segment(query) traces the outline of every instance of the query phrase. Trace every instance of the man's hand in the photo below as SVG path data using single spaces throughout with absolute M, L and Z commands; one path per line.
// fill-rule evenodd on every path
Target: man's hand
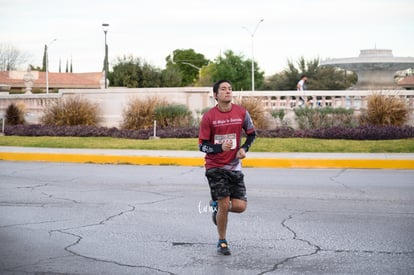
M 236 157 L 240 159 L 244 159 L 246 157 L 246 153 L 244 149 L 245 148 L 240 148 L 238 152 L 237 153 Z
M 230 151 L 232 147 L 233 144 L 231 140 L 227 140 L 223 142 L 222 145 L 222 150 L 225 151 Z

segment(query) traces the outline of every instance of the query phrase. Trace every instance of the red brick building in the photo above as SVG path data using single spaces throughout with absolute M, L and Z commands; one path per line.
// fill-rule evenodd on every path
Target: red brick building
M 103 79 L 104 77 L 102 72 L 80 73 L 62 73 L 48 72 L 48 80 L 49 92 L 55 92 L 59 89 L 100 89 L 104 84 Z M 14 93 L 24 93 L 26 89 L 25 81 L 27 81 L 27 74 L 30 73 L 32 82 L 32 93 L 46 92 L 46 73 L 38 71 L 0 71 L 0 91 L 4 91 Z

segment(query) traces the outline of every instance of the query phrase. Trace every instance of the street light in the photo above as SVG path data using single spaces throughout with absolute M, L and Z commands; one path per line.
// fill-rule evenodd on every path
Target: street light
M 174 53 L 172 53 L 171 56 L 172 56 L 171 59 L 172 64 L 176 64 L 178 62 L 192 67 L 193 68 L 198 70 L 199 72 L 201 69 L 201 68 L 189 62 L 188 62 L 185 60 L 182 61 L 180 60 L 175 61 L 174 58 Z
M 251 37 L 251 41 L 252 59 L 251 71 L 252 79 L 252 91 L 256 90 L 255 89 L 254 80 L 254 36 L 260 24 L 260 23 L 264 21 L 264 19 L 261 19 L 257 24 L 253 32 L 251 32 L 246 28 L 248 27 L 243 27 L 249 34 Z
M 47 44 L 45 46 L 45 52 L 46 62 L 45 63 L 46 67 L 45 65 L 46 69 L 45 67 L 46 73 L 46 92 L 48 95 L 49 91 L 49 87 L 48 72 L 49 68 L 48 68 L 49 66 L 48 65 L 49 61 L 48 56 L 48 44 L 50 45 L 57 40 L 56 38 L 54 39 Z
M 107 36 L 107 32 L 110 24 L 104 23 L 102 25 L 105 36 L 105 51 L 104 68 L 104 77 L 105 89 L 108 88 L 107 78 L 108 68 L 108 53 Z

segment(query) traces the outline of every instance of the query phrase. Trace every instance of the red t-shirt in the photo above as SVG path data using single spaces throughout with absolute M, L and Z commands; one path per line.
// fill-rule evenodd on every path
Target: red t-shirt
M 217 106 L 212 108 L 204 114 L 201 122 L 199 134 L 199 143 L 201 144 L 202 140 L 207 140 L 213 144 L 220 144 L 227 140 L 232 140 L 233 146 L 230 151 L 215 153 L 207 153 L 205 157 L 205 165 L 206 169 L 218 167 L 233 170 L 241 170 L 241 160 L 235 157 L 241 145 L 242 130 L 249 134 L 255 131 L 250 115 L 244 108 L 233 103 L 231 110 L 227 112 L 221 112 Z

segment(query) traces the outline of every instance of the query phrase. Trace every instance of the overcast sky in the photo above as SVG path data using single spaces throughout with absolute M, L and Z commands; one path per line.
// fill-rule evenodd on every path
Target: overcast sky
M 302 56 L 309 59 L 318 57 L 322 59 L 358 56 L 361 49 L 377 48 L 382 49 L 392 49 L 394 56 L 414 56 L 414 0 L 195 0 L 152 0 L 148 1 L 130 0 L 33 0 L 0 0 L 0 42 L 12 45 L 31 56 L 28 62 L 38 67 L 42 65 L 44 45 L 56 39 L 49 47 L 50 72 L 58 72 L 60 58 L 63 71 L 67 60 L 72 58 L 74 72 L 96 72 L 102 70 L 104 55 L 104 35 L 101 23 L 111 24 L 107 35 L 110 62 L 123 55 L 131 55 L 142 58 L 156 67 L 164 69 L 166 56 L 176 49 L 193 49 L 197 52 L 204 54 L 206 58 L 213 60 L 224 51 L 229 49 L 248 58 L 252 56 L 251 34 L 259 21 L 263 19 L 254 36 L 254 52 L 255 60 L 266 75 L 273 75 L 285 68 L 288 59 L 295 61 Z

